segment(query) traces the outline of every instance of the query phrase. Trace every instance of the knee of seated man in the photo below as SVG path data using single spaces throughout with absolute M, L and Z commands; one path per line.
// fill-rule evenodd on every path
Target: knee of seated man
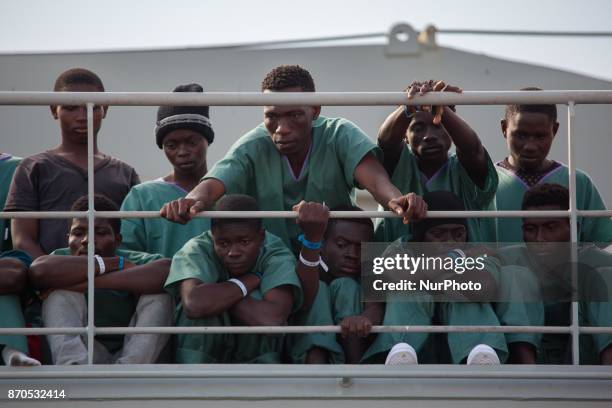
M 61 289 L 57 289 L 50 292 L 43 301 L 43 305 L 48 305 L 48 306 L 60 304 L 65 303 L 84 302 L 84 293 Z

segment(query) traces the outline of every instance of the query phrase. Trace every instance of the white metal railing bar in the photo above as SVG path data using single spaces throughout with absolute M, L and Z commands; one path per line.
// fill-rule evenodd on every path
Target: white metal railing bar
M 577 287 L 577 273 L 578 251 L 577 247 L 578 241 L 578 234 L 576 194 L 576 171 L 574 150 L 575 144 L 573 140 L 574 134 L 575 104 L 573 101 L 569 101 L 567 109 L 568 121 L 567 144 L 568 142 L 568 174 L 569 184 L 568 182 L 570 202 L 569 204 L 570 220 L 570 240 L 572 244 L 570 251 L 572 270 L 572 287 Z M 572 350 L 572 361 L 573 365 L 579 365 L 579 355 L 580 351 L 579 346 L 579 307 L 577 301 L 573 301 L 571 305 L 571 324 L 572 334 L 571 338 Z
M 94 279 L 95 273 L 94 262 L 95 246 L 94 248 L 95 228 L 91 227 L 95 225 L 94 199 L 94 158 L 93 111 L 94 105 L 91 103 L 87 103 L 87 114 L 88 144 L 87 152 L 88 186 L 88 209 L 87 213 L 88 225 L 88 243 L 87 266 L 88 309 L 87 316 L 87 335 L 88 341 L 87 345 L 88 355 L 88 364 L 93 364 L 94 358 L 94 346 L 95 328 L 94 319 L 95 315 L 94 304 Z
M 510 366 L 506 365 L 486 367 L 482 366 L 474 367 L 457 365 L 431 366 L 424 365 L 412 366 L 360 365 L 328 365 L 324 367 L 320 365 L 265 365 L 265 369 L 260 365 L 231 364 L 213 365 L 200 364 L 191 366 L 169 365 L 157 365 L 113 367 L 104 366 L 81 367 L 52 367 L 47 366 L 16 370 L 0 370 L 0 379 L 82 379 L 137 378 L 143 379 L 194 378 L 336 378 L 382 378 L 395 379 L 400 378 L 433 379 L 437 378 L 446 379 L 453 377 L 469 379 L 484 379 L 519 380 L 530 379 L 553 380 L 558 379 L 581 380 L 612 380 L 612 372 L 602 367 L 584 366 L 569 370 L 564 366 Z
M 152 92 L 18 92 L 0 91 L 0 105 L 84 105 L 88 103 L 103 105 L 130 106 L 153 106 L 166 105 L 185 106 L 205 105 L 224 106 L 309 105 L 346 106 L 433 105 L 501 105 L 510 103 L 529 104 L 567 104 L 569 100 L 582 104 L 603 104 L 612 103 L 612 90 L 558 90 L 549 91 L 466 91 L 461 94 L 434 92 L 408 100 L 404 92 L 280 92 L 273 93 L 249 92 L 216 92 L 194 93 Z
M 426 218 L 446 218 L 451 217 L 474 218 L 528 218 L 557 217 L 570 218 L 570 211 L 563 211 L 553 210 L 549 211 L 428 211 Z M 194 216 L 198 218 L 297 218 L 297 213 L 292 211 L 204 211 Z M 56 211 L 26 211 L 22 212 L 0 212 L 0 219 L 19 218 L 86 218 L 88 213 L 84 212 Z M 400 216 L 390 211 L 330 211 L 330 218 L 399 218 Z M 160 218 L 159 211 L 95 211 L 95 216 L 101 218 Z M 576 210 L 577 216 L 598 217 L 612 217 L 612 210 Z
M 12 334 L 25 335 L 36 335 L 63 334 L 87 334 L 87 327 L 66 327 L 62 328 L 58 327 L 48 328 L 28 327 L 12 328 L 8 328 L 2 327 L 0 330 L 0 335 L 8 335 Z
M 191 326 L 187 327 L 171 326 L 163 326 L 161 327 L 95 327 L 94 331 L 96 335 L 121 334 L 252 334 L 341 333 L 341 326 Z M 570 334 L 573 330 L 572 326 L 476 326 L 472 325 L 466 326 L 455 325 L 441 326 L 373 326 L 371 332 L 376 333 L 506 333 L 535 333 L 558 334 Z M 32 335 L 67 334 L 88 334 L 88 327 L 73 327 L 69 328 L 0 328 L 0 335 L 9 334 Z M 612 327 L 602 327 L 578 326 L 579 332 L 589 334 L 612 334 Z

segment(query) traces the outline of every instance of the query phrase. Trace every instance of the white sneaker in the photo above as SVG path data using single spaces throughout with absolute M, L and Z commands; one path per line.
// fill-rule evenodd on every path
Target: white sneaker
M 9 347 L 6 345 L 2 351 L 2 357 L 5 362 L 6 366 L 40 366 L 41 364 L 39 361 L 30 357 L 26 354 L 22 352 Z
M 417 354 L 413 347 L 406 343 L 396 343 L 389 352 L 385 361 L 385 365 L 413 365 L 418 364 Z
M 483 344 L 479 344 L 472 349 L 469 354 L 467 358 L 466 365 L 499 365 L 501 364 L 499 358 L 497 354 L 493 348 L 487 345 Z

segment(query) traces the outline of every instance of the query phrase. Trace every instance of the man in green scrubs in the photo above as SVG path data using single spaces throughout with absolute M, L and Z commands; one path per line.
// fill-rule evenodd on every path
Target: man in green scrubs
M 400 106 L 386 118 L 379 131 L 378 142 L 384 153 L 384 164 L 393 184 L 403 193 L 413 192 L 421 196 L 429 191 L 451 191 L 462 200 L 467 210 L 494 210 L 494 197 L 498 183 L 498 177 L 491 159 L 475 131 L 455 112 L 454 107 L 444 106 L 435 107 L 434 112 L 430 106 L 415 107 L 409 106 Z M 495 242 L 494 222 L 490 219 L 468 218 L 467 223 L 469 240 L 473 242 Z M 391 242 L 402 236 L 409 237 L 410 230 L 397 219 L 388 218 L 379 220 L 376 230 L 377 241 Z M 460 88 L 448 85 L 441 81 L 430 80 L 425 82 L 413 82 L 408 91 L 409 96 L 431 92 L 461 92 Z M 449 155 L 449 150 L 454 143 L 457 152 Z
M 502 324 L 517 325 L 541 325 L 568 326 L 571 321 L 571 276 L 569 243 L 570 239 L 570 224 L 567 218 L 542 217 L 538 218 L 525 218 L 522 222 L 522 233 L 525 244 L 507 247 L 500 251 L 504 264 L 525 269 L 531 273 L 521 275 L 519 282 L 521 290 L 529 292 L 535 290 L 535 295 L 526 296 L 532 301 L 525 303 L 526 314 L 522 318 L 509 323 L 501 316 Z M 612 326 L 612 303 L 609 299 L 612 287 L 612 255 L 588 243 L 578 246 L 577 289 L 579 305 L 579 324 L 583 326 Z M 531 364 L 538 362 L 552 364 L 571 364 L 571 343 L 567 334 L 533 334 L 507 335 L 513 362 Z M 561 185 L 544 183 L 530 188 L 523 196 L 522 209 L 537 211 L 547 210 L 560 211 L 569 209 L 569 191 Z M 608 334 L 580 335 L 580 363 L 585 364 L 612 364 L 612 335 Z
M 176 326 L 231 326 L 286 325 L 292 312 L 300 311 L 303 301 L 302 290 L 296 269 L 296 259 L 279 238 L 263 229 L 261 219 L 236 219 L 212 218 L 210 230 L 190 240 L 177 252 L 172 261 L 171 271 L 165 285 L 167 291 L 181 298 Z M 280 363 L 283 351 L 284 335 L 182 334 L 177 335 L 176 362 L 181 363 Z M 216 211 L 257 211 L 259 207 L 253 198 L 245 195 L 226 195 L 216 204 Z M 305 255 L 312 260 L 312 254 Z
M 207 171 L 206 155 L 208 147 L 214 140 L 214 134 L 209 116 L 209 106 L 160 106 L 157 115 L 157 124 L 155 130 L 156 142 L 159 148 L 163 150 L 168 160 L 173 165 L 173 171 L 166 176 L 134 186 L 125 198 L 120 208 L 124 211 L 157 211 L 167 202 L 181 198 L 196 186 Z M 161 218 L 127 218 L 122 223 L 122 248 L 151 253 L 157 253 L 170 258 L 191 238 L 211 228 L 209 219 L 197 218 L 184 226 Z M 203 92 L 203 88 L 198 84 L 178 85 L 173 92 Z
M 399 296 L 411 296 L 411 299 L 397 299 L 392 293 L 387 298 L 383 325 L 431 325 L 435 319 L 446 325 L 483 325 L 496 326 L 500 324 L 491 303 L 474 300 L 462 301 L 433 302 L 433 295 L 424 291 L 416 291 L 409 293 L 403 293 Z M 498 364 L 506 359 L 507 353 L 506 341 L 502 333 L 471 333 L 451 332 L 446 336 L 451 360 L 441 362 L 457 364 L 462 363 L 483 365 Z M 419 359 L 428 362 L 427 356 L 429 333 L 380 333 L 363 358 L 364 362 L 385 362 L 390 365 L 403 364 L 417 364 Z M 416 224 L 412 241 L 434 243 L 457 243 L 457 248 L 469 240 L 466 222 L 463 218 L 429 218 Z M 493 255 L 484 259 L 484 268 L 460 275 L 452 271 L 440 271 L 436 279 L 472 280 L 482 284 L 482 294 L 496 293 L 500 270 L 500 264 Z M 450 191 L 427 192 L 423 197 L 431 211 L 464 211 L 463 201 Z M 436 356 L 443 355 L 445 350 L 438 348 L 434 351 Z M 422 269 L 416 272 L 415 276 L 427 276 Z M 398 242 L 410 242 L 401 238 Z
M 381 325 L 385 305 L 374 302 L 362 303 L 360 278 L 361 272 L 361 243 L 372 241 L 374 233 L 372 221 L 366 218 L 344 218 L 342 219 L 331 219 L 328 224 L 321 256 L 323 262 L 321 273 L 328 283 L 333 324 L 342 326 L 342 333 L 336 337 L 343 348 L 346 364 L 358 364 L 366 350 L 375 338 L 370 332 L 372 325 Z M 363 211 L 357 207 L 335 207 L 335 211 Z
M 95 223 L 95 269 L 94 324 L 99 327 L 112 326 L 151 327 L 172 325 L 174 303 L 171 297 L 163 291 L 163 284 L 168 274 L 170 259 L 164 259 L 161 255 L 118 249 L 121 242 L 120 219 L 96 218 Z M 71 223 L 68 239 L 69 247 L 55 250 L 52 254 L 39 257 L 31 265 L 29 276 L 32 286 L 40 291 L 43 298 L 42 317 L 46 327 L 81 327 L 87 324 L 87 269 L 88 227 L 87 219 L 75 219 Z M 146 364 L 155 363 L 170 336 L 165 334 L 129 334 L 125 335 L 97 335 L 94 345 L 94 364 Z M 87 364 L 86 335 L 47 335 L 54 365 Z M 117 205 L 104 196 L 94 195 L 94 208 L 99 211 L 118 211 Z M 86 211 L 88 206 L 88 196 L 83 196 L 72 205 L 71 211 Z
M 501 122 L 501 129 L 509 151 L 509 156 L 495 165 L 499 176 L 499 184 L 496 196 L 496 210 L 520 210 L 524 193 L 532 187 L 546 183 L 569 187 L 569 168 L 565 165 L 547 157 L 559 127 L 556 105 L 506 105 L 504 118 Z M 576 169 L 576 201 L 578 210 L 602 210 L 606 208 L 596 186 L 586 172 Z M 580 220 L 579 241 L 584 242 L 612 242 L 612 220 L 608 218 L 585 218 Z M 523 238 L 521 229 L 522 221 L 518 218 L 497 218 L 497 242 L 521 242 Z M 541 90 L 538 88 L 524 88 L 523 90 Z
M 361 187 L 369 191 L 378 203 L 404 217 L 405 223 L 410 218 L 421 218 L 427 211 L 421 199 L 414 194 L 403 195 L 390 181 L 388 176 L 377 158 L 379 151 L 369 138 L 355 125 L 346 119 L 320 117 L 321 106 L 265 106 L 263 123 L 239 139 L 232 147 L 225 157 L 214 166 L 199 185 L 185 197 L 166 204 L 161 210 L 162 216 L 172 221 L 186 223 L 198 212 L 212 207 L 213 203 L 224 194 L 246 193 L 256 199 L 262 210 L 290 210 L 301 201 L 325 203 L 329 207 L 354 204 L 354 187 Z M 268 73 L 262 83 L 261 89 L 264 93 L 273 92 L 315 92 L 314 82 L 308 71 L 298 66 L 280 66 Z M 265 219 L 264 224 L 268 231 L 278 236 L 297 254 L 300 247 L 297 237 L 300 233 L 294 219 Z

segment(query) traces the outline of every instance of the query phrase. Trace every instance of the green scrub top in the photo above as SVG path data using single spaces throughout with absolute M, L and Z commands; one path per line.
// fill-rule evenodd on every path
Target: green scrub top
M 122 239 L 122 248 L 137 251 L 161 254 L 165 257 L 172 258 L 177 251 L 190 239 L 210 229 L 210 220 L 206 218 L 195 218 L 183 225 L 159 218 L 131 218 L 123 219 L 121 229 Z M 155 180 L 137 185 L 132 188 L 122 203 L 121 211 L 159 211 L 165 203 L 187 196 L 187 192 L 177 185 L 161 180 Z

